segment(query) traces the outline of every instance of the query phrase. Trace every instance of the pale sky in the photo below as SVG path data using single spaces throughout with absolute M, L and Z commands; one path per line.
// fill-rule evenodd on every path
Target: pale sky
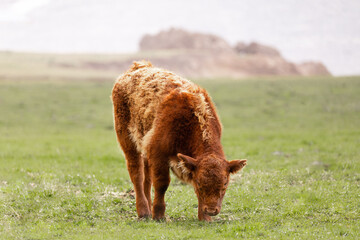
M 203 0 L 184 0 L 180 1 L 156 0 L 131 0 L 127 1 L 115 0 L 74 0 L 70 1 L 60 0 L 0 0 L 0 50 L 71 53 L 87 52 L 110 53 L 127 53 L 137 51 L 140 38 L 144 33 L 154 33 L 172 27 L 180 27 L 188 30 L 215 34 L 221 36 L 231 44 L 241 41 L 249 42 L 254 41 L 274 46 L 280 50 L 284 57 L 291 61 L 298 62 L 309 60 L 322 61 L 334 75 L 360 75 L 360 0 L 354 0 Z

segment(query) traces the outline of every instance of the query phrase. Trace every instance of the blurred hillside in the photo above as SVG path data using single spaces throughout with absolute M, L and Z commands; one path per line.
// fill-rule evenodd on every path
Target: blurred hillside
M 258 76 L 326 76 L 331 74 L 323 64 L 318 62 L 306 62 L 298 64 L 287 61 L 277 49 L 255 42 L 249 43 L 239 42 L 233 46 L 220 37 L 215 35 L 189 32 L 184 30 L 172 28 L 154 35 L 144 35 L 139 44 L 140 51 L 134 54 L 48 54 L 0 52 L 0 77 L 4 79 L 9 78 L 59 78 L 85 78 L 89 76 L 93 79 L 112 79 L 127 69 L 134 60 L 146 59 L 151 61 L 154 65 L 170 70 L 187 77 L 197 78 L 230 77 L 236 78 Z
M 159 65 L 191 77 L 207 77 L 220 76 L 233 77 L 256 76 L 280 75 L 295 76 L 293 75 L 308 76 L 313 76 L 330 75 L 330 73 L 322 63 L 316 62 L 306 62 L 299 64 L 292 63 L 286 60 L 277 49 L 258 43 L 254 42 L 247 44 L 239 41 L 235 46 L 232 46 L 220 37 L 215 35 L 189 32 L 182 29 L 172 28 L 154 35 L 145 35 L 140 42 L 140 51 L 143 52 L 168 50 L 172 51 L 179 50 L 170 57 L 166 56 L 154 57 L 150 59 L 155 65 Z

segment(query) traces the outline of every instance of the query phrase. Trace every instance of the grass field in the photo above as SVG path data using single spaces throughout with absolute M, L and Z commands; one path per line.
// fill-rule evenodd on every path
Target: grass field
M 192 188 L 173 178 L 166 196 L 167 208 L 166 213 L 167 221 L 157 222 L 151 220 L 141 221 L 136 219 L 135 200 L 131 191 L 132 186 L 125 165 L 124 157 L 119 149 L 113 129 L 112 110 L 110 95 L 113 82 L 57 81 L 0 81 L 0 239 L 225 239 L 229 238 L 266 239 L 359 239 L 360 231 L 360 77 L 347 78 L 335 78 L 253 79 L 237 81 L 223 79 L 198 82 L 208 90 L 216 104 L 224 126 L 223 143 L 228 159 L 248 158 L 248 166 L 239 174 L 233 177 L 224 200 L 222 212 L 210 223 L 198 222 L 197 217 L 197 199 Z

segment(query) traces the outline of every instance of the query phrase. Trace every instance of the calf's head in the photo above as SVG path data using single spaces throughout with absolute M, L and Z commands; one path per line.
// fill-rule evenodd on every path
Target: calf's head
M 201 220 L 210 220 L 210 216 L 214 216 L 220 213 L 222 201 L 229 183 L 229 176 L 231 173 L 235 173 L 243 168 L 246 164 L 246 160 L 234 160 L 230 162 L 212 155 L 210 155 L 198 160 L 188 156 L 178 153 L 178 157 L 182 164 L 180 164 L 182 172 L 188 174 L 188 179 L 193 185 L 198 198 L 199 218 Z

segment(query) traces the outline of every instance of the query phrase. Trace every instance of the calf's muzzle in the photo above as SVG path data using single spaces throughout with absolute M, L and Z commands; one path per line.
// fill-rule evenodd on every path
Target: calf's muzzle
M 220 211 L 219 207 L 212 207 L 204 206 L 203 211 L 206 215 L 213 216 L 217 215 Z

